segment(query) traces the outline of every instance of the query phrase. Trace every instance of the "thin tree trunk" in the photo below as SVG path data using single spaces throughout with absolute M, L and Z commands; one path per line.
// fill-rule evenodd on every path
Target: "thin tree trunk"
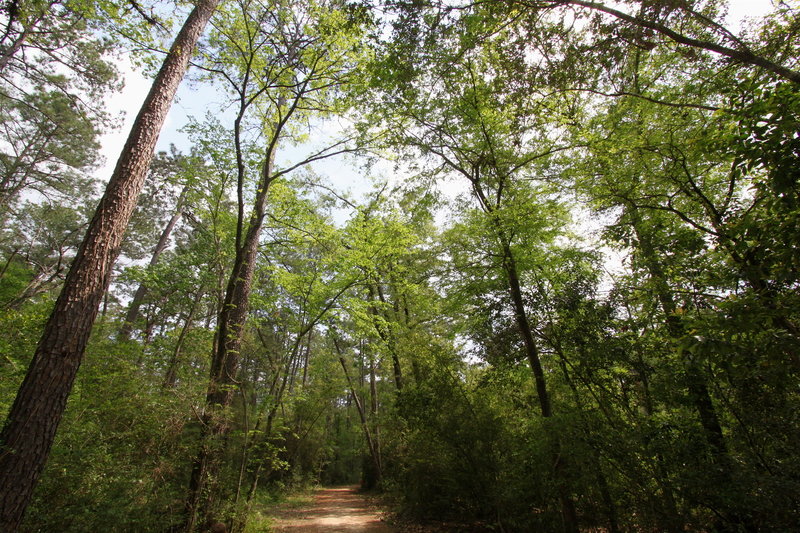
M 244 388 L 240 388 L 242 396 L 244 440 L 241 452 L 239 469 L 237 481 L 237 486 L 234 499 L 234 508 L 238 507 L 247 466 L 249 460 L 250 444 L 250 426 L 248 406 L 248 400 L 244 391 Z M 235 522 L 244 522 L 247 517 L 242 517 L 237 514 Z M 236 530 L 233 524 L 231 530 Z
M 379 336 L 386 346 L 391 356 L 393 367 L 394 381 L 397 391 L 401 391 L 404 383 L 402 369 L 396 349 L 396 342 L 390 324 L 391 318 L 379 312 L 374 303 L 370 307 L 370 311 L 373 318 L 373 324 L 375 329 Z M 370 284 L 368 288 L 370 301 L 374 302 L 377 293 L 382 304 L 386 303 L 381 291 L 376 281 L 374 285 Z M 386 326 L 380 323 L 379 317 L 382 316 L 386 322 Z
M 283 374 L 283 363 L 269 355 L 269 344 L 265 339 L 260 329 L 256 329 L 257 333 L 263 345 L 268 351 L 268 356 L 274 375 L 269 387 L 268 395 L 274 399 L 274 405 L 271 407 L 266 419 L 266 427 L 261 438 L 266 441 L 271 438 L 271 434 L 274 417 L 277 412 L 278 405 L 281 401 L 283 388 L 278 389 L 278 382 L 281 374 Z M 263 467 L 265 461 L 262 460 L 257 462 L 255 471 L 252 476 L 250 486 L 247 493 L 246 503 L 248 507 L 255 495 L 258 485 Z M 255 425 L 255 434 L 262 434 L 259 431 L 261 424 L 263 418 L 259 415 Z
M 534 376 L 541 414 L 545 418 L 552 418 L 552 408 L 540 359 L 537 344 L 534 338 L 525 307 L 515 261 L 509 244 L 503 241 L 504 266 L 508 279 L 509 289 L 513 304 L 516 321 L 523 339 L 528 360 Z M 559 495 L 561 506 L 564 533 L 578 533 L 579 529 L 576 509 L 568 490 L 564 472 L 566 461 L 561 452 L 560 438 L 555 434 L 552 453 L 553 471 Z
M 278 378 L 274 380 L 270 387 L 270 394 L 274 399 L 274 403 L 267 416 L 265 428 L 262 439 L 267 440 L 271 438 L 274 421 L 278 410 L 283 404 L 282 400 L 286 387 L 288 374 L 284 372 L 280 388 L 277 387 Z M 247 503 L 249 505 L 255 495 L 263 468 L 264 460 L 258 462 L 257 466 L 252 479 L 250 489 L 248 490 Z M 272 473 L 271 467 L 266 474 Z M 259 420 L 256 425 L 257 429 L 261 420 Z
M 690 358 L 686 370 L 686 384 L 692 401 L 698 413 L 706 439 L 715 457 L 727 456 L 728 452 L 722 429 L 707 386 L 701 370 L 695 361 Z M 670 337 L 676 342 L 684 336 L 684 327 L 676 313 L 677 307 L 667 284 L 666 277 L 660 264 L 655 255 L 655 251 L 648 236 L 639 231 L 638 226 L 634 225 L 634 229 L 638 238 L 640 251 L 651 279 L 655 286 L 655 294 L 664 315 L 665 324 Z
M 139 285 L 127 310 L 126 316 L 118 334 L 120 340 L 129 340 L 134 324 L 138 318 L 140 307 L 148 290 L 147 286 L 142 281 Z M 151 256 L 149 267 L 153 267 L 157 264 L 161 254 L 166 248 L 173 230 L 183 213 L 183 199 L 186 189 L 184 189 L 179 198 L 175 212 L 163 230 Z
M 21 48 L 27 39 L 29 34 L 30 29 L 25 29 L 14 41 L 7 49 L 0 54 L 0 72 L 4 71 L 11 59 Z
M 199 454 L 194 461 L 187 499 L 185 504 L 186 520 L 184 528 L 187 533 L 195 529 L 198 512 L 208 514 L 213 506 L 212 500 L 215 492 L 215 479 L 221 454 L 221 442 L 230 430 L 230 424 L 224 410 L 231 405 L 236 385 L 236 375 L 238 371 L 240 348 L 249 307 L 249 299 L 256 263 L 260 233 L 266 213 L 267 196 L 271 182 L 275 148 L 273 144 L 264 163 L 261 182 L 255 202 L 255 206 L 241 245 L 237 250 L 233 268 L 227 286 L 224 303 L 218 319 L 216 350 L 213 354 L 204 414 L 203 418 L 202 443 Z M 210 479 L 212 486 L 205 486 Z
M 374 446 L 378 461 L 381 466 L 381 476 L 382 474 L 382 469 L 381 434 L 377 416 L 379 403 L 378 401 L 377 382 L 374 358 L 370 352 L 369 362 L 370 384 L 370 418 L 373 422 L 372 428 L 373 434 Z
M 8 257 L 2 269 L 0 269 L 0 281 L 4 277 L 7 270 L 11 264 L 15 256 L 18 255 L 19 251 L 18 249 L 14 249 Z
M 258 462 L 249 488 L 246 502 L 249 505 L 252 501 L 257 490 L 264 464 L 264 460 Z M 263 438 L 267 440 L 271 437 L 271 433 L 275 416 L 279 405 L 277 403 L 270 411 L 268 415 Z
M 371 408 L 371 414 L 374 418 L 378 412 L 378 405 L 377 384 L 376 371 L 374 362 L 374 358 L 370 354 L 369 362 L 370 384 Z
M 717 473 L 716 483 L 728 487 L 732 481 L 733 461 L 730 455 L 717 412 L 712 400 L 705 377 L 699 364 L 689 356 L 686 366 L 686 384 L 690 399 L 696 409 L 705 438 L 711 452 L 712 471 Z M 661 264 L 658 259 L 649 236 L 640 231 L 639 225 L 634 222 L 634 228 L 639 244 L 639 250 L 642 254 L 646 268 L 655 287 L 656 297 L 665 317 L 664 321 L 669 335 L 675 343 L 685 336 L 685 327 L 677 313 L 677 308 Z M 738 509 L 729 507 L 726 511 L 726 519 L 733 523 L 736 530 L 755 531 L 755 527 L 749 517 Z
M 661 496 L 663 511 L 665 530 L 676 533 L 684 530 L 684 522 L 679 513 L 677 504 L 673 489 L 669 483 L 669 476 L 666 469 L 663 455 L 660 451 L 655 454 L 655 479 L 661 491 Z M 648 419 L 654 415 L 654 411 L 648 378 L 645 369 L 645 364 L 641 354 L 637 351 L 639 367 L 636 372 L 637 378 L 637 387 L 641 396 L 640 409 Z M 644 444 L 648 444 L 647 439 Z
M 597 486 L 599 490 L 608 521 L 608 533 L 620 533 L 616 508 L 606 477 L 603 472 L 600 452 L 593 447 L 589 451 L 592 460 Z M 569 371 L 567 358 L 561 346 L 560 338 L 554 337 L 551 342 L 560 358 L 560 364 L 564 378 L 573 393 L 574 402 L 578 406 L 583 428 L 588 428 L 589 424 L 584 415 L 587 410 L 582 400 L 582 396 Z M 591 442 L 592 436 L 589 430 L 584 429 L 586 441 Z M 590 386 L 590 380 L 578 376 L 588 389 Z
M 179 365 L 186 336 L 191 326 L 203 295 L 203 289 L 197 291 L 197 293 L 180 333 L 175 345 L 162 386 L 163 389 L 171 389 L 175 388 L 177 377 L 177 372 Z
M 307 345 L 304 356 L 303 363 L 302 388 L 305 389 L 307 385 L 309 358 L 310 360 L 311 345 L 313 338 L 313 327 L 308 333 Z
M 374 475 L 367 478 L 366 481 L 367 488 L 374 488 L 380 483 L 382 475 L 382 470 L 381 459 L 374 439 L 369 426 L 364 406 L 354 386 L 348 370 L 345 358 L 339 345 L 338 340 L 334 337 L 333 342 L 339 356 L 338 358 L 343 371 L 354 402 L 356 406 L 364 433 L 367 442 L 374 471 Z
M 523 295 L 516 264 L 510 241 L 496 212 L 497 206 L 489 200 L 482 187 L 479 173 L 473 175 L 465 174 L 471 182 L 473 191 L 483 210 L 490 218 L 502 251 L 503 262 L 502 267 L 506 275 L 515 318 L 525 348 L 525 352 L 534 377 L 541 415 L 545 418 L 552 418 L 552 408 L 543 369 L 539 355 L 539 351 L 525 307 Z M 563 529 L 565 533 L 579 533 L 577 512 L 570 493 L 565 471 L 567 459 L 562 455 L 560 437 L 554 433 L 551 445 L 552 470 L 557 489 L 561 507 Z M 495 201 L 499 206 L 502 196 L 498 190 Z
M 48 456 L 103 296 L 109 284 L 113 264 L 117 257 L 124 232 L 134 208 L 152 158 L 158 136 L 197 41 L 216 7 L 219 0 L 200 0 L 187 19 L 164 62 L 136 119 L 109 183 L 69 271 L 64 286 L 47 323 L 27 373 L 14 402 L 0 436 L 0 530 L 10 533 L 17 530 Z
M 552 409 L 543 370 L 539 356 L 538 346 L 534 338 L 525 307 L 516 266 L 510 247 L 504 243 L 505 262 L 504 267 L 508 278 L 509 290 L 512 299 L 516 321 L 525 347 L 526 355 L 534 377 L 542 417 L 548 418 L 552 416 Z

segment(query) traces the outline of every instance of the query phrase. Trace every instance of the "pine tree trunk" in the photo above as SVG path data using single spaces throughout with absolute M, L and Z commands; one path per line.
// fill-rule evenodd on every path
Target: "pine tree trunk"
M 70 269 L 61 293 L 49 318 L 27 373 L 0 435 L 0 530 L 10 533 L 17 530 L 48 456 L 103 296 L 109 284 L 112 266 L 118 255 L 122 237 L 134 208 L 152 158 L 158 136 L 197 41 L 219 0 L 201 0 L 188 17 L 165 60 L 135 121 L 108 185 Z

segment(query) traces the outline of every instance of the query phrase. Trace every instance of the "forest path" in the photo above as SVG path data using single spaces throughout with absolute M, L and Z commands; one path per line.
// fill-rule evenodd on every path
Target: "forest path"
M 379 511 L 370 505 L 364 496 L 358 493 L 358 487 L 352 486 L 321 489 L 315 492 L 314 504 L 293 509 L 287 509 L 278 513 L 272 530 L 276 533 L 361 532 L 368 533 L 390 533 L 398 531 L 380 520 Z

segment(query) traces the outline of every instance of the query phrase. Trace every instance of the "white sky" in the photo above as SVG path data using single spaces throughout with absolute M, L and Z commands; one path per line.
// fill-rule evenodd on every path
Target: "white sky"
M 119 66 L 125 77 L 126 83 L 123 91 L 112 96 L 107 103 L 108 110 L 112 113 L 124 112 L 125 116 L 120 128 L 103 136 L 101 141 L 106 162 L 98 171 L 98 176 L 107 180 L 110 176 L 131 125 L 150 87 L 150 81 L 132 68 L 130 62 L 123 60 Z M 178 97 L 169 114 L 159 139 L 157 150 L 167 150 L 170 144 L 175 144 L 181 151 L 189 152 L 190 144 L 186 135 L 178 130 L 187 123 L 190 116 L 201 119 L 206 112 L 210 101 L 214 99 L 213 90 L 208 88 L 195 89 L 184 81 L 179 90 Z M 342 161 L 327 160 L 322 164 L 316 166 L 316 172 L 326 174 L 332 183 L 341 190 L 351 189 L 358 194 L 371 189 L 368 180 L 360 176 L 357 170 Z M 772 5 L 771 0 L 731 0 L 729 10 L 730 26 L 735 27 L 746 17 L 757 17 L 769 11 Z M 378 167 L 378 171 L 392 173 L 392 164 L 388 163 Z

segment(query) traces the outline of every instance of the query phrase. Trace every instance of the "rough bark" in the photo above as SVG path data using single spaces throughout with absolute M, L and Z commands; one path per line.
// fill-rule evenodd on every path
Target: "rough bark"
M 155 145 L 177 89 L 185 73 L 196 43 L 216 7 L 218 0 L 201 0 L 190 14 L 172 46 L 135 121 L 108 185 L 70 269 L 61 293 L 48 320 L 32 361 L 0 435 L 0 530 L 7 532 L 16 531 L 45 464 L 86 346 L 99 305 L 109 284 L 112 266 L 118 255 L 122 237 L 134 208 L 153 155 Z

